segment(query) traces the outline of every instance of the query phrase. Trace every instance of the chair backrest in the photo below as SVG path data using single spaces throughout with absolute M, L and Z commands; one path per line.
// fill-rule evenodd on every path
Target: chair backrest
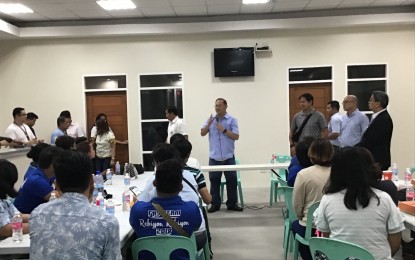
M 291 156 L 287 155 L 278 155 L 277 154 L 276 159 L 278 163 L 283 163 L 291 160 Z
M 314 260 L 322 259 L 335 260 L 375 260 L 374 256 L 364 248 L 355 244 L 343 241 L 328 238 L 314 237 L 310 239 L 309 244 L 311 253 Z M 328 258 L 318 257 L 322 253 Z
M 238 169 L 237 174 L 237 179 L 240 180 L 240 172 Z M 240 163 L 238 159 L 235 159 L 235 164 L 237 165 L 241 164 Z
M 156 259 L 170 259 L 170 255 L 174 250 L 179 249 L 183 249 L 187 251 L 189 255 L 189 260 L 195 260 L 197 253 L 195 238 L 193 233 L 192 238 L 188 238 L 183 236 L 151 236 L 139 238 L 134 241 L 132 245 L 133 260 L 138 260 L 138 256 L 140 251 L 146 250 L 151 252 L 155 255 Z
M 280 186 L 287 187 L 288 186 L 287 181 L 282 179 L 282 178 L 277 177 L 278 181 L 280 185 Z
M 314 220 L 313 214 L 318 207 L 320 203 L 320 201 L 316 201 L 318 202 L 315 202 L 309 207 L 307 215 L 306 232 L 304 238 L 305 240 L 309 240 L 311 237 L 312 228 Z
M 298 219 L 294 210 L 292 202 L 293 187 L 283 186 L 281 186 L 277 188 L 281 190 L 282 190 L 284 194 L 285 201 L 285 205 L 288 211 L 288 217 L 291 223 L 296 220 Z

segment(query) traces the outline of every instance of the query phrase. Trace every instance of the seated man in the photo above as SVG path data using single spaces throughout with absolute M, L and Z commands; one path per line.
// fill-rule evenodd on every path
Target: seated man
M 183 187 L 182 182 L 182 164 L 176 159 L 169 159 L 157 165 L 156 175 L 153 184 L 156 188 L 157 192 L 157 197 L 152 199 L 150 202 L 139 201 L 132 207 L 130 215 L 130 223 L 136 233 L 138 238 L 142 237 L 160 235 L 179 235 L 179 232 L 170 226 L 164 218 L 158 212 L 152 204 L 159 204 L 167 213 L 189 236 L 200 227 L 202 220 L 198 205 L 192 201 L 187 202 L 183 201 L 179 194 Z M 172 259 L 188 259 L 187 254 L 181 250 L 173 251 Z M 139 255 L 139 259 L 154 259 L 150 253 L 144 251 Z
M 39 166 L 29 175 L 25 177 L 27 177 L 20 188 L 19 193 L 14 202 L 15 207 L 22 213 L 26 214 L 30 214 L 37 206 L 48 201 L 50 197 L 52 192 L 54 191 L 52 185 L 54 178 L 55 174 L 53 164 L 53 160 L 60 155 L 63 149 L 52 146 L 43 149 L 39 156 Z
M 198 160 L 196 158 L 190 157 L 190 154 L 187 160 L 186 165 L 190 167 L 195 169 L 200 170 L 200 164 Z M 175 133 L 170 139 L 170 143 L 173 144 L 176 140 L 180 140 L 182 139 L 189 140 L 185 138 L 185 136 L 179 133 Z
M 91 260 L 106 259 L 110 260 L 117 259 L 121 259 L 119 227 L 119 223 L 115 217 L 106 213 L 97 207 L 90 204 L 94 187 L 94 181 L 91 174 L 92 170 L 92 163 L 88 156 L 79 152 L 66 150 L 54 161 L 54 165 L 56 176 L 56 188 L 58 192 L 62 194 L 61 198 L 42 205 L 35 209 L 32 213 L 29 220 L 31 245 L 30 246 L 30 259 L 86 259 Z
M 195 178 L 192 172 L 182 169 L 182 188 L 179 194 L 183 201 L 192 201 L 199 205 L 199 194 L 194 191 L 198 191 L 198 185 Z M 180 161 L 181 165 L 183 166 L 179 153 L 175 147 L 169 144 L 165 143 L 160 143 L 155 146 L 152 153 L 156 168 L 158 168 L 160 163 L 173 158 Z M 153 183 L 155 179 L 155 175 L 149 178 L 143 191 L 138 198 L 139 201 L 149 202 L 158 195 L 155 187 Z M 195 235 L 198 249 L 203 248 L 206 242 L 206 228 L 204 219 L 202 217 L 202 223 L 199 230 L 197 231 Z M 203 216 L 203 214 L 200 209 L 200 215 Z
M 68 135 L 63 135 L 65 136 L 60 136 L 56 138 L 55 143 L 56 146 L 61 148 L 65 150 L 71 149 L 75 149 L 75 139 L 72 137 Z

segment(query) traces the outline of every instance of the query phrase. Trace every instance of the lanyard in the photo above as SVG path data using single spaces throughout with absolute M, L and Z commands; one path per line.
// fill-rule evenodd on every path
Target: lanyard
M 24 123 L 23 126 L 22 124 L 23 128 L 20 126 L 16 124 L 24 133 L 28 141 L 30 142 L 30 139 L 26 129 L 24 126 Z

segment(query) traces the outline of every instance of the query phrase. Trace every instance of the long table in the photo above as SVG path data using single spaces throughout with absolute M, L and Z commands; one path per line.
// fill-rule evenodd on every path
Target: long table
M 11 237 L 0 241 L 0 255 L 9 254 L 30 254 L 30 238 L 29 234 L 24 234 L 22 242 L 13 242 Z M 115 208 L 115 216 L 118 220 L 120 229 L 120 242 L 121 248 L 132 234 L 133 230 L 129 223 L 129 218 L 130 212 L 122 212 L 122 205 L 116 205 Z M 124 191 L 123 176 L 117 175 L 113 177 L 113 185 L 105 185 L 105 188 L 108 194 L 113 194 L 113 199 L 119 202 L 123 201 L 122 200 L 122 195 Z M 130 186 L 136 186 L 139 190 L 143 190 L 148 178 L 154 173 L 150 172 L 146 172 L 143 174 L 139 175 L 137 179 L 133 178 L 132 177 Z
M 260 170 L 267 170 L 284 169 L 288 168 L 289 164 L 289 162 L 285 162 L 287 163 L 279 163 L 273 164 L 269 163 L 263 164 L 247 164 L 227 165 L 217 165 L 201 166 L 201 170 L 205 172 L 218 171 L 239 171 Z

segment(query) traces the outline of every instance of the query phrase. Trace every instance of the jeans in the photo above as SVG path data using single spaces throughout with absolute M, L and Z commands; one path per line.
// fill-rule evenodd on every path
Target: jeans
M 225 171 L 224 173 L 226 181 L 227 199 L 226 205 L 229 207 L 235 206 L 237 202 L 237 175 L 236 171 Z M 211 184 L 210 192 L 212 196 L 212 205 L 217 206 L 221 206 L 220 189 L 222 173 L 221 171 L 214 172 L 209 172 L 209 177 Z M 234 156 L 224 161 L 217 161 L 209 157 L 209 165 L 235 165 L 235 158 Z
M 305 233 L 306 227 L 301 225 L 299 222 L 299 220 L 295 220 L 292 224 L 292 228 L 291 228 L 294 234 L 294 238 L 296 233 L 303 237 L 305 236 Z M 310 251 L 309 246 L 304 245 L 300 243 L 299 244 L 299 251 L 301 256 L 303 260 L 312 260 L 311 252 Z M 315 235 L 316 229 L 313 228 L 311 232 L 311 236 L 314 237 L 315 237 Z

